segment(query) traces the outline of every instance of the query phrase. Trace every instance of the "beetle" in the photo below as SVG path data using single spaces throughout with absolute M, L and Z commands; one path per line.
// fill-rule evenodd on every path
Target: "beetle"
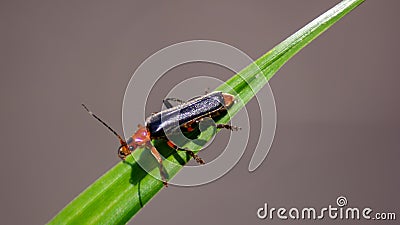
M 181 100 L 173 98 L 166 98 L 163 102 L 167 109 L 153 114 L 146 119 L 144 126 L 140 125 L 135 133 L 125 141 L 121 136 L 102 120 L 94 114 L 83 104 L 82 105 L 86 110 L 90 114 L 105 126 L 119 139 L 120 145 L 118 149 L 118 156 L 123 160 L 134 151 L 137 147 L 145 147 L 150 149 L 151 153 L 158 162 L 160 172 L 164 185 L 167 186 L 167 181 L 166 176 L 163 170 L 161 155 L 151 142 L 152 140 L 161 139 L 166 140 L 168 145 L 176 150 L 185 151 L 200 164 L 204 164 L 204 160 L 191 150 L 179 148 L 173 141 L 168 139 L 166 134 L 177 132 L 178 128 L 185 132 L 191 132 L 198 127 L 199 123 L 206 118 L 212 119 L 226 114 L 228 109 L 234 104 L 235 98 L 233 95 L 219 91 L 215 91 L 185 102 Z M 239 127 L 228 125 L 230 124 L 216 124 L 216 128 L 223 128 L 231 130 L 236 130 L 240 129 Z M 171 101 L 181 103 L 176 106 L 172 106 Z

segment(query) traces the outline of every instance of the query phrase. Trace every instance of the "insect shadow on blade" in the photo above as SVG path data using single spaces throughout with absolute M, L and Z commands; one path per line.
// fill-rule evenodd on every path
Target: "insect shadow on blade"
M 156 159 L 164 186 L 168 187 L 167 178 L 167 174 L 163 166 L 163 158 L 151 141 L 156 140 L 163 140 L 167 141 L 168 146 L 178 151 L 185 151 L 191 157 L 195 159 L 198 164 L 205 164 L 204 160 L 191 150 L 178 147 L 177 143 L 169 139 L 169 135 L 173 135 L 182 131 L 186 133 L 194 132 L 199 126 L 200 122 L 208 118 L 214 119 L 227 113 L 227 109 L 233 105 L 235 100 L 234 96 L 230 94 L 217 91 L 193 99 L 186 102 L 173 98 L 166 98 L 163 102 L 167 109 L 157 113 L 154 113 L 146 119 L 144 126 L 140 125 L 135 133 L 125 141 L 121 136 L 102 120 L 94 114 L 83 104 L 82 105 L 87 111 L 91 115 L 105 126 L 119 139 L 120 145 L 118 149 L 118 156 L 123 160 L 134 151 L 137 147 L 144 147 L 150 150 L 152 156 Z M 241 128 L 227 124 L 215 124 L 217 129 L 225 128 L 234 131 L 238 130 Z M 171 101 L 181 103 L 176 106 L 172 106 Z

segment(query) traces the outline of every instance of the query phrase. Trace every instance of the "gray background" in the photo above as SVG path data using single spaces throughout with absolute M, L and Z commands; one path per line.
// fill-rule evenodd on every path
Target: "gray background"
M 86 187 L 119 161 L 115 154 L 118 144 L 113 136 L 85 113 L 79 104 L 84 101 L 119 132 L 122 128 L 121 121 L 122 101 L 125 88 L 134 70 L 151 54 L 164 47 L 182 41 L 196 39 L 211 39 L 231 44 L 256 59 L 289 35 L 339 1 L 308 0 L 196 2 L 104 1 L 1 1 L 0 5 L 1 143 L 0 172 L 1 176 L 0 209 L 2 224 L 44 224 Z M 170 187 L 161 191 L 133 220 L 135 224 L 307 224 L 311 221 L 262 221 L 256 218 L 256 210 L 266 202 L 276 207 L 313 206 L 317 208 L 333 204 L 338 196 L 345 195 L 352 206 L 370 207 L 377 211 L 395 211 L 399 217 L 400 183 L 398 178 L 399 164 L 400 130 L 399 83 L 397 55 L 399 51 L 398 12 L 399 0 L 366 2 L 313 42 L 284 66 L 270 82 L 276 99 L 278 122 L 275 140 L 267 159 L 257 171 L 250 173 L 246 170 L 252 153 L 251 145 L 238 165 L 224 177 L 210 184 L 192 188 Z M 193 76 L 208 74 L 225 80 L 233 73 L 217 66 L 194 64 L 180 67 L 166 74 L 158 92 L 151 96 L 151 102 L 157 103 L 174 83 Z M 248 108 L 252 116 L 252 132 L 257 133 L 259 113 L 256 102 L 251 102 Z M 363 224 L 367 221 L 331 221 L 327 219 L 318 224 Z M 219 150 L 216 146 L 215 151 L 208 149 L 201 154 L 207 161 L 216 156 Z M 148 112 L 157 111 L 159 104 L 148 104 Z M 371 221 L 367 224 L 394 224 L 396 223 Z M 230 132 L 221 132 L 222 141 Z M 144 122 L 139 117 L 137 123 Z

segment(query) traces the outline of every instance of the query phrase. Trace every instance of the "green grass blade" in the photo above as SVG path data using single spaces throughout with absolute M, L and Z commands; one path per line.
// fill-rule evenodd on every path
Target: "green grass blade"
M 147 150 L 139 149 L 133 153 L 134 157 L 129 156 L 125 162 L 120 162 L 91 185 L 56 215 L 48 224 L 123 224 L 130 220 L 143 206 L 163 188 L 163 184 L 158 180 L 154 178 L 151 174 L 158 176 L 158 169 L 154 161 L 149 165 L 151 169 L 150 175 L 146 172 L 135 162 L 134 158 L 146 159 L 150 157 Z M 239 73 L 217 88 L 217 90 L 228 92 L 237 92 L 237 97 L 244 104 L 235 104 L 228 110 L 231 116 L 235 115 L 267 82 L 287 61 L 314 39 L 352 10 L 365 0 L 344 0 L 325 13 L 314 20 L 282 42 Z M 164 167 L 168 172 L 170 179 L 178 172 L 189 159 L 184 152 L 177 152 L 169 148 L 161 142 L 155 144 L 157 148 L 171 163 L 165 163 Z M 212 135 L 212 131 L 201 133 L 202 138 L 208 138 Z M 217 122 L 224 123 L 229 121 L 229 117 L 223 117 Z M 179 164 L 177 167 L 174 163 Z

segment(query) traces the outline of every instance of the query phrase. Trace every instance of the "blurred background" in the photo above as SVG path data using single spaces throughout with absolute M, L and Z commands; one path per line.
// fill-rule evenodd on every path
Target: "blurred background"
M 151 54 L 174 43 L 197 39 L 209 39 L 233 45 L 256 59 L 307 23 L 339 2 L 338 0 L 278 1 L 185 1 L 163 2 L 139 1 L 0 1 L 0 69 L 1 133 L 0 172 L 1 176 L 0 209 L 2 224 L 44 224 L 89 185 L 119 161 L 116 152 L 118 144 L 114 136 L 90 117 L 79 105 L 83 102 L 118 131 L 122 133 L 121 112 L 125 89 L 135 69 Z M 275 139 L 269 154 L 263 164 L 252 174 L 247 170 L 255 141 L 251 141 L 241 161 L 226 175 L 214 182 L 202 186 L 186 188 L 172 186 L 163 190 L 136 215 L 130 224 L 309 224 L 307 220 L 303 221 L 259 220 L 255 212 L 266 203 L 278 207 L 323 207 L 335 203 L 337 196 L 346 195 L 350 206 L 371 207 L 376 211 L 400 213 L 399 205 L 400 133 L 399 78 L 396 65 L 399 49 L 398 10 L 400 3 L 395 0 L 381 1 L 367 1 L 336 24 L 288 62 L 269 82 L 275 97 L 278 118 Z M 226 81 L 234 72 L 215 65 L 194 63 L 178 67 L 165 74 L 149 99 L 155 104 L 147 104 L 146 112 L 158 111 L 161 99 L 176 84 L 195 75 L 210 75 Z M 253 135 L 260 131 L 260 114 L 256 101 L 248 103 Z M 325 219 L 318 224 L 397 224 L 396 221 L 336 221 Z M 215 151 L 209 148 L 202 153 L 203 158 L 210 160 L 219 154 L 216 146 Z M 219 144 L 223 146 L 230 132 L 221 132 Z M 143 118 L 137 118 L 135 123 L 143 123 Z

